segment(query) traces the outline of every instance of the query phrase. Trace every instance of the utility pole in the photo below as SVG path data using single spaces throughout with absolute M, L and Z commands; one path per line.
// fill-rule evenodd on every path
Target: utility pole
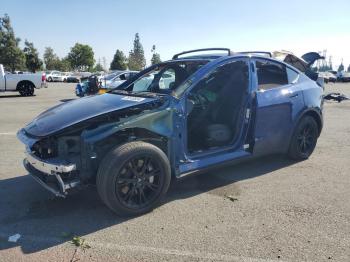
M 316 65 L 317 71 L 320 71 L 321 63 L 320 65 L 320 60 L 317 60 Z M 319 55 L 322 56 L 322 51 L 318 51 Z
M 330 70 L 333 70 L 332 60 L 332 56 L 329 56 L 329 60 L 328 65 Z
M 103 67 L 106 72 L 108 71 L 107 66 L 106 58 L 104 56 L 102 59 L 103 63 Z

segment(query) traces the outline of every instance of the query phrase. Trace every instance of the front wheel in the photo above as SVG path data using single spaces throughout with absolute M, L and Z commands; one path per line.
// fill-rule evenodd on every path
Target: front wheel
M 309 116 L 304 116 L 299 122 L 296 128 L 295 128 L 293 136 L 290 145 L 288 154 L 292 159 L 299 160 L 304 160 L 308 158 L 313 152 L 315 148 L 317 141 L 319 133 L 317 124 L 313 117 Z
M 122 145 L 114 149 L 107 154 L 101 163 L 98 172 L 96 180 L 97 190 L 103 202 L 113 211 L 119 215 L 124 216 L 133 216 L 142 214 L 150 211 L 157 206 L 165 195 L 168 189 L 170 183 L 171 177 L 170 165 L 167 157 L 163 151 L 157 147 L 151 144 L 143 142 L 131 142 Z

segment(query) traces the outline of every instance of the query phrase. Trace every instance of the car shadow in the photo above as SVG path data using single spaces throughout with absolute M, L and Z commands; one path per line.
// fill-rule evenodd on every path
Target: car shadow
M 16 98 L 20 97 L 22 98 L 26 98 L 29 96 L 22 96 L 18 94 L 12 95 L 1 95 L 1 92 L 0 95 L 0 99 L 3 98 L 14 98 L 18 97 Z M 32 96 L 30 97 L 35 97 L 36 95 L 35 94 Z
M 54 197 L 43 189 L 28 175 L 20 175 L 16 177 L 0 180 L 0 250 L 8 249 L 13 247 L 20 246 L 23 253 L 34 253 L 70 241 L 73 235 L 84 236 L 135 218 L 122 218 L 117 216 L 104 205 L 99 198 L 95 187 L 90 187 L 70 195 L 64 199 Z M 283 157 L 277 156 L 271 156 L 219 169 L 214 169 L 203 174 L 193 175 L 183 179 L 172 182 L 168 194 L 164 200 L 163 205 L 175 200 L 188 198 L 204 193 L 214 194 L 222 196 L 228 194 L 239 195 L 239 188 L 236 182 L 264 175 L 296 163 Z M 7 238 L 17 233 L 23 235 L 16 243 L 10 243 Z

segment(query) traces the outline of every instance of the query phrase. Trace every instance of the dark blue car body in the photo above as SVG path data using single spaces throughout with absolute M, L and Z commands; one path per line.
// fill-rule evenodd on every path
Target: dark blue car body
M 306 75 L 291 65 L 272 58 L 252 53 L 238 53 L 222 56 L 211 56 L 177 58 L 151 67 L 141 72 L 132 79 L 124 83 L 114 92 L 79 99 L 62 104 L 48 110 L 40 115 L 18 132 L 18 138 L 27 146 L 27 158 L 24 164 L 28 171 L 44 186 L 58 196 L 64 196 L 70 188 L 87 183 L 94 183 L 101 161 L 110 150 L 121 144 L 133 141 L 144 141 L 160 148 L 166 155 L 169 161 L 172 175 L 179 178 L 192 173 L 202 171 L 223 164 L 232 163 L 263 155 L 288 152 L 293 135 L 298 124 L 303 117 L 311 116 L 317 124 L 319 136 L 323 125 L 322 109 L 323 101 L 323 89 Z M 188 96 L 201 80 L 214 70 L 222 66 L 239 60 L 247 66 L 249 82 L 244 98 L 237 138 L 233 143 L 195 152 L 188 152 L 188 143 L 187 124 Z M 191 61 L 205 61 L 202 66 L 182 83 L 182 92 L 176 95 L 144 93 L 139 94 L 128 92 L 127 87 L 146 73 L 156 67 Z M 280 64 L 294 76 L 291 82 L 265 90 L 259 88 L 256 62 Z M 58 180 L 58 187 L 49 186 L 47 176 Z

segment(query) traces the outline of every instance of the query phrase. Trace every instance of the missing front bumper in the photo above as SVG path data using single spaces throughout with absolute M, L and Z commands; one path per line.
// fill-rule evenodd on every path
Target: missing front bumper
M 36 181 L 46 189 L 55 195 L 55 196 L 64 197 L 68 194 L 68 190 L 76 187 L 80 185 L 80 180 L 76 179 L 73 179 L 69 181 L 65 181 L 62 179 L 62 175 L 72 172 L 76 169 L 74 164 L 63 164 L 59 162 L 55 161 L 50 162 L 37 159 L 36 157 L 27 152 L 27 157 L 23 163 L 25 168 Z
M 33 167 L 41 172 L 51 175 L 55 173 L 68 173 L 73 171 L 76 170 L 76 165 L 59 160 L 55 159 L 51 159 L 50 161 L 45 161 L 38 158 L 28 152 L 26 152 L 26 159 Z

